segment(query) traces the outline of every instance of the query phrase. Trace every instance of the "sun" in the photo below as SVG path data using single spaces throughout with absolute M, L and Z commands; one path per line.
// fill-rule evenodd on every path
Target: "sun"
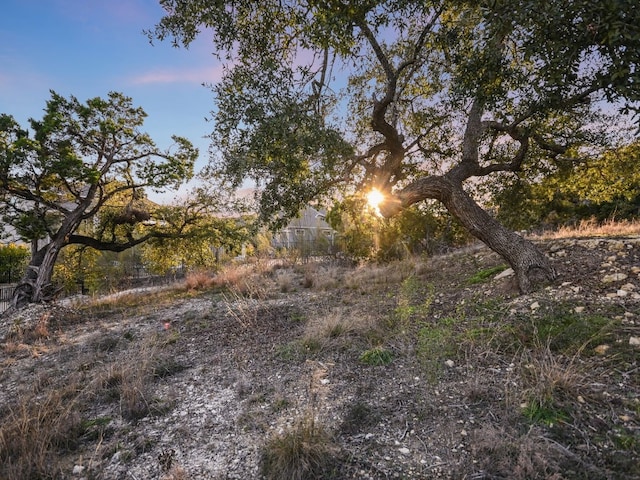
M 384 194 L 377 189 L 373 188 L 367 195 L 367 201 L 370 207 L 377 211 L 379 206 L 384 200 Z

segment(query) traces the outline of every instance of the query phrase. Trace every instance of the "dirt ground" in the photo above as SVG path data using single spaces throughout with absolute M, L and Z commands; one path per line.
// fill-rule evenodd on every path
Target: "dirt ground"
M 101 479 L 460 479 L 640 479 L 640 237 L 563 239 L 539 242 L 558 272 L 559 280 L 528 295 L 519 295 L 502 259 L 481 245 L 437 257 L 406 260 L 388 265 L 350 266 L 332 261 L 297 263 L 264 261 L 225 272 L 190 288 L 182 286 L 51 306 L 35 306 L 0 320 L 0 478 L 10 480 L 22 478 Z

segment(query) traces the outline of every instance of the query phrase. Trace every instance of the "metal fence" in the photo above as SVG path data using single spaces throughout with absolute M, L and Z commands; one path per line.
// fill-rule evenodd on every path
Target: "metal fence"
M 0 285 L 0 314 L 9 308 L 13 293 L 16 286 L 14 283 L 10 285 Z

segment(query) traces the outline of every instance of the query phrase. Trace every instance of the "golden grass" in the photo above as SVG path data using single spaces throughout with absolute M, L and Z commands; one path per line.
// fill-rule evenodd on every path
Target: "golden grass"
M 608 220 L 603 222 L 599 222 L 594 219 L 588 219 L 586 220 L 581 220 L 579 224 L 574 226 L 563 226 L 554 231 L 545 232 L 539 235 L 534 235 L 534 238 L 542 240 L 556 239 L 578 237 L 619 237 L 640 235 L 640 221 L 636 220 Z
M 215 280 L 208 272 L 202 271 L 195 271 L 187 274 L 184 280 L 184 287 L 188 290 L 200 290 L 209 288 L 215 284 Z
M 311 413 L 303 417 L 291 428 L 279 434 L 273 435 L 267 442 L 263 451 L 262 467 L 264 477 L 268 480 L 301 480 L 315 478 L 330 478 L 325 475 L 332 466 L 334 466 L 337 449 L 329 432 L 312 417 Z
M 47 391 L 43 396 L 29 395 L 17 398 L 16 403 L 3 412 L 3 420 L 0 425 L 0 476 L 7 480 L 14 480 L 32 478 L 56 478 L 60 468 L 57 464 L 58 452 L 71 450 L 76 443 L 81 432 L 81 419 L 77 410 L 78 402 L 78 385 L 70 384 L 61 388 Z

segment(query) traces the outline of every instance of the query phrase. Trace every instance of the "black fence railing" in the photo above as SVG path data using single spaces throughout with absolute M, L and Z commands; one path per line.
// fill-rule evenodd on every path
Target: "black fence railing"
M 13 292 L 16 286 L 15 284 L 11 285 L 0 285 L 0 314 L 8 309 L 12 300 Z

